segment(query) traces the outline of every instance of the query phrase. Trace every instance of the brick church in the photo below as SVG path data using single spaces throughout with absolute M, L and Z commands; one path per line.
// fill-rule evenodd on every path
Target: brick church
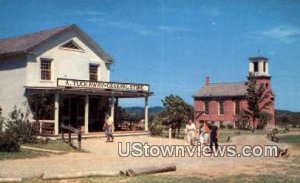
M 243 110 L 247 109 L 247 105 L 246 96 L 247 90 L 246 81 L 239 82 L 217 83 L 211 83 L 207 76 L 205 84 L 193 97 L 194 98 L 195 120 L 197 122 L 205 121 L 209 122 L 214 121 L 218 124 L 225 124 L 223 125 L 231 124 L 235 127 L 239 119 L 239 116 Z M 268 58 L 263 57 L 259 56 L 260 57 L 249 57 L 249 73 L 253 73 L 257 80 L 257 85 L 264 85 L 266 89 L 265 93 L 268 91 L 272 94 L 264 100 L 273 100 L 272 104 L 265 110 L 273 116 L 271 120 L 268 122 L 267 127 L 274 127 L 275 125 L 274 114 L 275 116 L 275 95 L 272 89 L 271 84 L 271 76 L 269 73 L 269 65 Z

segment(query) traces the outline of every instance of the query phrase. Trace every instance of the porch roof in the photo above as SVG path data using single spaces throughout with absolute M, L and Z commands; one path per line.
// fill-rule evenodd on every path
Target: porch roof
M 37 87 L 25 86 L 26 90 L 24 94 L 28 96 L 31 95 L 46 93 L 58 93 L 65 94 L 84 95 L 90 95 L 107 96 L 111 96 L 121 98 L 138 98 L 147 97 L 153 95 L 153 92 L 133 91 L 125 91 L 109 89 L 105 89 L 85 88 L 77 88 L 57 87 Z

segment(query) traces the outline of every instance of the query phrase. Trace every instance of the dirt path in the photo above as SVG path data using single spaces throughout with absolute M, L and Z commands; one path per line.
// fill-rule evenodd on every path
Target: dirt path
M 118 142 L 130 142 L 139 142 L 143 143 L 147 142 L 154 145 L 164 145 L 168 144 L 177 145 L 182 145 L 184 144 L 183 140 L 172 140 L 148 137 L 124 137 L 116 139 L 115 143 L 108 143 L 104 142 L 104 139 L 91 139 L 82 141 L 83 148 L 89 151 L 89 153 L 71 153 L 60 155 L 52 155 L 48 157 L 43 157 L 31 159 L 8 160 L 0 161 L 0 177 L 38 177 L 45 173 L 46 175 L 93 171 L 118 171 L 133 167 L 151 166 L 168 163 L 173 163 L 177 165 L 178 170 L 174 173 L 169 174 L 200 176 L 200 177 L 229 175 L 245 173 L 250 173 L 255 174 L 268 172 L 268 169 L 262 169 L 258 167 L 264 167 L 269 164 L 276 164 L 289 161 L 289 160 L 278 158 L 256 158 L 252 157 L 248 158 L 212 157 L 170 157 L 166 158 L 160 157 L 120 157 L 118 154 Z M 265 145 L 271 143 L 263 135 L 249 135 L 247 136 L 239 136 L 232 139 L 232 143 L 240 147 L 246 144 L 253 145 Z

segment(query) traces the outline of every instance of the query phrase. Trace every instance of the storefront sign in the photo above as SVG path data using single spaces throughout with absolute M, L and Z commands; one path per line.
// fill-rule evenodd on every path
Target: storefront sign
M 147 84 L 142 84 L 128 83 L 108 82 L 92 81 L 84 80 L 80 80 L 68 79 L 58 78 L 57 81 L 57 86 L 60 87 L 79 88 L 88 88 L 101 89 L 112 90 L 131 91 L 136 91 L 149 92 L 149 85 Z

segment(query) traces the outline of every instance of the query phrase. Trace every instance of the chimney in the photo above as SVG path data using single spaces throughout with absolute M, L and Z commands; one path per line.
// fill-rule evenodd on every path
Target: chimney
M 206 78 L 205 85 L 209 85 L 210 83 L 210 78 L 207 76 Z

